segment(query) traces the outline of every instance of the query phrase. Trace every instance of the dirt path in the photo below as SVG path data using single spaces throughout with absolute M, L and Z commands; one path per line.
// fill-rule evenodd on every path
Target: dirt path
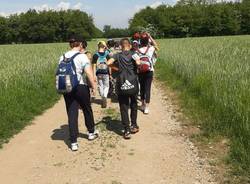
M 177 133 L 181 128 L 179 123 L 175 120 L 174 115 L 175 114 L 170 101 L 163 101 L 161 93 L 154 85 L 150 116 L 146 116 L 139 112 L 139 124 L 142 131 L 138 134 L 133 136 L 131 140 L 127 141 L 122 139 L 119 135 L 121 130 L 121 126 L 114 109 L 118 109 L 118 104 L 112 104 L 112 108 L 104 112 L 100 109 L 99 105 L 94 104 L 94 109 L 96 118 L 96 122 L 99 122 L 98 128 L 101 129 L 101 137 L 97 140 L 93 142 L 87 142 L 85 134 L 81 134 L 79 141 L 80 147 L 79 151 L 74 153 L 70 151 L 67 146 L 67 120 L 64 107 L 64 103 L 61 99 L 56 105 L 34 120 L 33 125 L 29 126 L 19 134 L 14 137 L 0 152 L 0 183 L 16 184 L 83 184 L 87 183 L 100 184 L 199 184 L 214 183 L 212 178 L 208 171 L 206 164 L 198 158 L 196 149 L 186 138 L 181 136 Z M 81 123 L 80 129 L 82 133 L 87 132 Z M 83 121 L 81 116 L 79 122 Z

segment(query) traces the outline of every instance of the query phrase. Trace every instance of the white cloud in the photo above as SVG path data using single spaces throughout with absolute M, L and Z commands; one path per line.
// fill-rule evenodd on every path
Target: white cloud
M 44 5 L 32 7 L 36 10 L 39 11 L 47 11 L 51 9 L 48 4 L 42 4 Z
M 84 9 L 88 6 L 84 7 L 83 8 L 83 4 L 79 2 L 80 3 L 72 4 L 70 2 L 66 2 L 62 1 L 57 4 L 58 5 L 52 6 L 47 5 L 49 4 L 45 4 L 38 6 L 34 6 L 33 8 L 38 11 L 43 11 L 54 10 L 58 11 L 62 10 L 75 9 L 79 10 L 77 9 Z
M 156 8 L 161 5 L 165 3 L 160 1 L 155 1 L 155 2 L 149 5 L 135 5 L 134 8 L 135 12 L 137 12 L 144 8 L 148 6 L 155 9 Z
M 163 4 L 163 2 L 157 1 L 150 5 L 151 8 L 156 8 L 161 5 Z
M 147 6 L 141 5 L 135 5 L 135 8 L 134 8 L 136 12 L 141 10 L 142 9 L 146 7 Z
M 10 14 L 4 12 L 0 12 L 0 16 L 4 17 L 8 17 Z
M 70 9 L 71 4 L 68 2 L 60 2 L 56 7 L 55 9 L 58 10 L 66 10 Z
M 76 4 L 71 8 L 76 9 L 78 10 L 82 8 L 82 3 L 81 4 L 80 2 Z
M 17 11 L 15 12 L 0 12 L 0 16 L 5 17 L 9 17 L 11 15 L 16 14 L 18 15 L 24 12 L 22 11 Z
M 91 9 L 91 7 L 86 5 L 84 7 L 83 4 L 79 2 L 75 4 L 71 4 L 70 2 L 66 2 L 62 1 L 57 4 L 53 6 L 48 5 L 50 4 L 44 4 L 35 6 L 32 8 L 38 11 L 43 11 L 56 10 L 54 11 L 66 10 L 70 9 L 81 10 L 87 11 Z M 0 16 L 5 17 L 7 17 L 11 15 L 12 14 L 20 14 L 28 10 L 26 9 L 27 10 L 8 12 L 0 12 Z

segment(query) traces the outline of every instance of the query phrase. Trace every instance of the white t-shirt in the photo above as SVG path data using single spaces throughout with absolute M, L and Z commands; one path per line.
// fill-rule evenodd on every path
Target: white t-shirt
M 134 60 L 136 60 L 140 59 L 140 53 L 141 51 L 141 53 L 145 53 L 147 49 L 148 49 L 147 53 L 145 54 L 149 57 L 151 64 L 151 71 L 155 71 L 154 70 L 153 64 L 154 66 L 153 58 L 154 60 L 155 47 L 151 46 L 150 45 L 149 50 L 148 47 L 143 47 L 139 49 L 140 51 L 140 52 L 137 52 L 132 56 Z
M 85 68 L 90 67 L 90 62 L 86 54 L 81 54 L 77 55 L 74 59 L 74 62 L 76 69 L 77 76 L 79 81 L 79 84 L 87 84 L 86 76 L 84 75 L 83 75 Z M 72 51 L 69 51 L 64 54 L 66 58 L 70 58 L 75 55 L 79 51 L 75 51 L 71 50 Z M 61 55 L 59 62 L 59 64 L 62 60 L 63 62 L 64 57 L 62 56 Z

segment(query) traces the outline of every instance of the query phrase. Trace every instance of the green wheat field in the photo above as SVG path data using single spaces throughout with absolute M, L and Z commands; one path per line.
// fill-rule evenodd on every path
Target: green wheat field
M 184 39 L 169 39 L 159 40 L 160 48 L 158 65 L 157 70 L 159 80 L 166 81 L 174 87 L 181 87 L 187 96 L 196 99 L 195 105 L 206 112 L 206 117 L 201 115 L 203 119 L 201 126 L 208 134 L 221 134 L 229 137 L 231 146 L 230 157 L 232 161 L 238 163 L 245 170 L 250 170 L 250 61 L 250 36 L 235 36 L 233 37 L 188 38 Z M 67 43 L 61 43 L 59 44 L 42 44 L 20 45 L 6 45 L 0 46 L 0 113 L 0 145 L 6 142 L 12 136 L 24 128 L 34 117 L 53 105 L 59 98 L 55 90 L 54 79 L 54 75 L 59 56 L 68 49 Z M 94 51 L 97 41 L 93 41 L 89 43 L 89 50 Z
M 250 36 L 235 36 L 231 37 L 190 38 L 180 39 L 160 40 L 161 49 L 160 53 L 160 59 L 158 63 L 158 79 L 165 81 L 175 89 L 181 89 L 186 102 L 185 106 L 191 109 L 192 113 L 202 119 L 201 128 L 209 135 L 214 134 L 227 136 L 230 140 L 230 160 L 240 165 L 243 171 L 244 170 L 250 174 L 250 83 Z M 190 98 L 196 102 L 189 100 Z

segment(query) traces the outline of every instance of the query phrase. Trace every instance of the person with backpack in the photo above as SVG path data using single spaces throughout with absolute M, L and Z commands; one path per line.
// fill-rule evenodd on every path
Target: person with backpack
M 112 58 L 108 60 L 108 65 L 113 65 L 115 61 L 117 61 L 117 65 L 119 70 L 116 83 L 116 92 L 118 96 L 118 98 L 120 109 L 121 117 L 124 128 L 124 133 L 123 137 L 126 139 L 130 139 L 131 137 L 131 133 L 136 133 L 140 130 L 139 129 L 137 122 L 137 95 L 139 90 L 138 81 L 137 70 L 137 66 L 140 65 L 140 59 L 136 59 L 136 60 L 133 59 L 134 53 L 131 49 L 131 44 L 129 39 L 124 37 L 121 41 L 122 52 L 115 54 Z M 129 106 L 131 109 L 131 127 L 130 125 L 130 121 L 128 112 Z
M 131 50 L 136 52 L 136 50 L 137 52 L 140 46 L 140 44 L 138 40 L 133 40 L 132 42 L 132 46 Z
M 90 88 L 92 89 L 92 93 L 95 93 L 95 85 L 93 71 L 89 60 L 86 55 L 80 52 L 81 51 L 85 50 L 85 46 L 82 43 L 84 39 L 78 36 L 75 36 L 70 39 L 69 43 L 71 50 L 70 50 L 61 56 L 56 74 L 56 86 L 58 93 L 63 94 L 66 106 L 66 109 L 68 117 L 69 131 L 72 151 L 77 151 L 78 149 L 77 139 L 78 135 L 78 110 L 79 104 L 83 111 L 85 122 L 88 132 L 88 140 L 95 140 L 98 136 L 98 131 L 95 130 L 95 125 L 93 113 L 90 100 Z M 90 87 L 87 85 L 87 77 L 88 79 Z
M 132 37 L 132 43 L 134 41 L 138 41 L 138 44 L 140 42 L 141 34 L 138 32 L 134 33 L 134 35 Z
M 111 59 L 110 58 L 109 53 L 107 50 L 107 46 L 105 41 L 100 41 L 98 44 L 98 51 L 93 55 L 93 59 L 92 61 L 97 78 L 99 93 L 102 98 L 102 108 L 106 108 L 107 106 L 107 99 L 109 91 L 109 81 L 110 75 L 109 77 L 110 71 L 110 69 L 107 64 L 107 60 Z
M 149 44 L 155 48 L 155 51 L 152 58 L 153 65 L 155 65 L 157 61 L 158 57 L 158 53 L 157 52 L 159 51 L 159 47 L 157 43 L 152 37 L 149 33 L 144 33 L 148 35 L 149 40 Z
M 152 44 L 154 44 L 157 46 L 155 41 L 152 38 L 148 33 L 142 33 L 140 36 L 140 48 L 137 49 L 136 54 L 136 59 L 138 59 L 142 62 L 138 69 L 139 74 L 140 90 L 141 100 L 142 104 L 141 109 L 144 113 L 145 114 L 149 114 L 149 106 L 151 95 L 151 86 L 153 78 L 154 68 L 154 55 L 156 50 L 155 46 L 150 45 L 150 40 L 154 41 Z
M 111 66 L 110 67 L 110 71 L 109 69 L 110 73 L 109 72 L 110 76 L 110 86 L 108 96 L 112 98 L 114 100 L 115 96 L 116 98 L 115 88 L 116 82 L 116 78 L 118 74 L 118 68 L 116 67 L 116 63 L 115 63 Z M 111 39 L 110 38 L 107 42 L 107 47 L 108 47 L 107 51 L 109 52 L 109 56 L 111 57 L 115 54 L 121 51 L 116 49 L 115 48 L 115 44 L 116 44 L 115 40 Z
M 107 47 L 108 47 L 107 51 L 108 51 L 110 56 L 112 57 L 113 56 L 115 52 L 115 47 L 114 49 L 115 45 L 115 41 L 113 39 L 109 39 L 107 42 Z

